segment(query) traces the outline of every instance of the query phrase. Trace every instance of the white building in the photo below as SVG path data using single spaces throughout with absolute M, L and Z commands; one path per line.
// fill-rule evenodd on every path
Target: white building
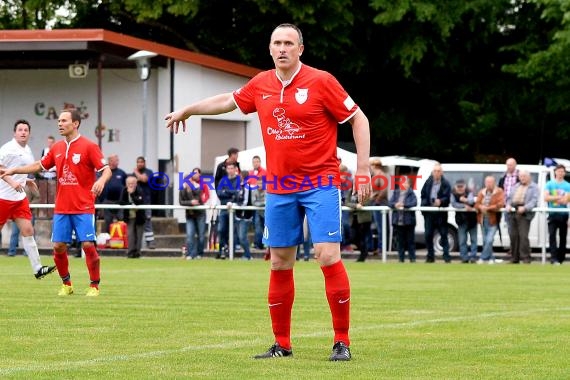
M 32 124 L 31 148 L 38 158 L 48 136 L 52 135 L 58 139 L 57 122 L 59 111 L 70 104 L 81 110 L 84 118 L 80 128 L 82 134 L 99 143 L 105 156 L 117 153 L 120 158 L 120 167 L 127 172 L 132 172 L 138 156 L 145 155 L 148 167 L 154 171 L 165 171 L 171 178 L 171 192 L 165 192 L 164 202 L 177 204 L 178 172 L 189 174 L 194 167 L 199 166 L 209 173 L 216 156 L 224 154 L 229 147 L 247 149 L 263 144 L 257 114 L 244 115 L 237 110 L 227 114 L 216 116 L 193 117 L 188 120 L 186 133 L 172 135 L 165 129 L 164 114 L 207 96 L 238 89 L 257 73 L 258 69 L 208 56 L 101 29 L 70 29 L 66 30 L 0 30 L 0 139 L 2 143 L 11 139 L 14 121 L 23 118 Z M 134 61 L 127 58 L 141 49 L 158 54 L 150 59 L 151 74 L 147 82 L 141 81 Z M 147 115 L 146 140 L 143 131 L 143 112 Z

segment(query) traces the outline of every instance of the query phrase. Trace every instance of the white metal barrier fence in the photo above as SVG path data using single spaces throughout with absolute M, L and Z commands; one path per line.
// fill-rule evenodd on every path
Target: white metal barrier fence
M 233 215 L 236 210 L 263 210 L 263 207 L 251 206 L 241 206 L 233 205 L 229 209 L 226 205 L 208 206 L 209 205 L 195 206 L 165 205 L 126 205 L 96 204 L 95 209 L 137 209 L 166 210 L 185 209 L 208 210 L 228 210 L 229 214 L 229 240 L 228 238 L 229 259 L 233 261 L 234 255 L 234 220 Z M 473 211 L 468 211 L 451 207 L 433 207 L 417 206 L 419 207 L 408 208 L 404 211 L 432 211 L 475 212 Z M 386 206 L 366 206 L 357 210 L 361 211 L 380 211 L 382 214 L 383 225 L 389 222 L 388 215 L 393 209 Z M 570 208 L 554 208 L 538 207 L 531 210 L 538 215 L 550 213 L 570 213 Z M 546 253 L 547 235 L 545 232 L 540 240 L 541 250 L 541 258 L 542 264 L 546 264 Z M 55 204 L 30 204 L 30 208 L 47 209 L 53 209 Z M 382 249 L 382 261 L 386 263 L 388 250 L 386 248 L 387 244 L 383 244 Z M 386 228 L 382 228 L 382 241 L 387 242 Z M 355 210 L 344 206 L 342 209 L 348 211 L 353 211 Z M 509 211 L 514 211 L 501 208 L 500 212 Z

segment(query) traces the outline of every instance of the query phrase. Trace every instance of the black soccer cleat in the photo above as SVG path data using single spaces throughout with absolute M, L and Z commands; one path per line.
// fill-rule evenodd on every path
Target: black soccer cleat
M 332 353 L 329 359 L 331 361 L 347 361 L 351 360 L 351 355 L 350 350 L 348 346 L 346 346 L 344 342 L 339 341 L 334 344 L 332 351 Z
M 54 266 L 42 266 L 35 274 L 35 278 L 38 279 L 38 280 L 43 278 L 54 271 L 57 268 Z
M 282 348 L 277 342 L 269 348 L 267 352 L 254 356 L 254 359 L 264 359 L 278 357 L 284 357 L 291 356 L 293 355 L 292 350 L 289 350 Z

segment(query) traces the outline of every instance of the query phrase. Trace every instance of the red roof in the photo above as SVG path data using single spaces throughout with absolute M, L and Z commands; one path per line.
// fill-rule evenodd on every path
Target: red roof
M 245 65 L 210 56 L 181 49 L 158 43 L 122 34 L 102 29 L 59 29 L 57 30 L 0 30 L 0 50 L 7 50 L 1 48 L 3 43 L 40 43 L 45 42 L 49 43 L 92 42 L 98 42 L 132 49 L 135 51 L 142 50 L 146 50 L 154 52 L 161 56 L 210 68 L 230 73 L 247 77 L 253 77 L 262 70 Z

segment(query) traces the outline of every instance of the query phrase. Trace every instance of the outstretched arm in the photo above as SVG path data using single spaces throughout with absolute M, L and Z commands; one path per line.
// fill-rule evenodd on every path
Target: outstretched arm
M 222 94 L 216 95 L 186 106 L 165 116 L 166 124 L 166 128 L 170 129 L 173 133 L 178 133 L 180 123 L 182 126 L 182 130 L 186 132 L 186 119 L 193 115 L 215 115 L 230 112 L 237 108 L 233 100 L 233 93 L 224 93 Z
M 28 165 L 18 167 L 8 168 L 0 168 L 0 178 L 4 178 L 6 176 L 10 176 L 14 174 L 29 174 L 38 172 L 42 170 L 42 165 L 41 167 L 40 161 L 37 161 L 33 163 Z
M 354 184 L 355 185 L 354 192 L 358 194 L 358 203 L 362 203 L 370 197 L 371 193 L 371 182 L 369 165 L 370 153 L 370 138 L 369 121 L 363 112 L 360 109 L 350 120 L 353 130 L 353 135 L 355 142 L 357 153 L 357 167 Z

